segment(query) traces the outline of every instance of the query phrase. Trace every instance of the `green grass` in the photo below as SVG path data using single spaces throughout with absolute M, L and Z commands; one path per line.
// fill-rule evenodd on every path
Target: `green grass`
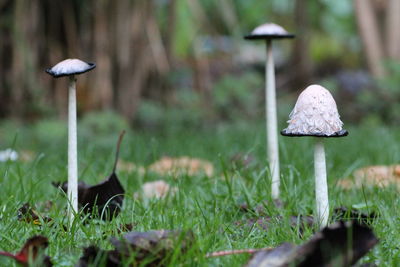
M 315 229 L 306 229 L 302 236 L 288 224 L 277 221 L 271 223 L 269 230 L 237 226 L 234 222 L 258 216 L 256 213 L 245 213 L 238 209 L 238 204 L 247 202 L 251 207 L 270 200 L 270 184 L 265 153 L 265 137 L 264 122 L 224 124 L 206 129 L 168 129 L 156 132 L 131 130 L 124 138 L 120 158 L 141 165 L 147 166 L 164 155 L 175 156 L 187 156 L 206 159 L 214 163 L 215 173 L 213 177 L 194 176 L 164 177 L 148 172 L 143 176 L 133 173 L 117 172 L 126 192 L 126 196 L 122 213 L 114 221 L 105 223 L 94 219 L 86 224 L 76 221 L 72 230 L 66 233 L 61 224 L 65 223 L 66 200 L 49 182 L 66 180 L 66 133 L 62 131 L 55 136 L 42 137 L 31 127 L 8 127 L 1 125 L 0 148 L 13 147 L 17 150 L 32 149 L 38 154 L 33 162 L 14 162 L 0 163 L 0 250 L 17 251 L 28 238 L 36 233 L 49 237 L 50 245 L 47 251 L 57 266 L 74 266 L 81 254 L 81 248 L 93 243 L 105 248 L 112 248 L 106 236 L 119 236 L 117 229 L 121 223 L 135 223 L 134 231 L 147 231 L 153 229 L 192 229 L 196 237 L 195 249 L 179 257 L 170 266 L 176 266 L 178 262 L 184 266 L 242 266 L 249 257 L 245 255 L 228 256 L 210 259 L 204 258 L 205 253 L 220 250 L 248 248 L 275 247 L 283 242 L 301 243 L 310 238 Z M 350 129 L 349 137 L 327 140 L 326 145 L 330 207 L 365 204 L 363 211 L 374 211 L 382 215 L 371 225 L 381 242 L 362 261 L 376 263 L 380 266 L 400 266 L 400 258 L 398 246 L 400 238 L 398 192 L 393 188 L 367 188 L 344 191 L 335 186 L 339 178 L 349 176 L 353 170 L 364 165 L 398 163 L 400 158 L 399 140 L 400 132 L 398 128 L 375 128 L 359 127 Z M 282 215 L 286 217 L 295 214 L 310 214 L 314 211 L 313 154 L 313 138 L 280 138 L 282 185 L 282 200 L 287 204 L 282 211 L 271 205 L 265 205 L 269 215 Z M 79 137 L 79 178 L 88 183 L 96 183 L 107 177 L 112 167 L 116 140 L 120 129 L 115 129 L 115 133 Z M 45 215 L 54 219 L 55 223 L 39 226 L 17 221 L 17 209 L 25 202 L 38 205 L 49 199 L 55 203 Z M 137 200 L 133 196 L 144 182 L 163 179 L 180 190 L 175 196 L 160 200 Z M 253 154 L 255 160 L 247 169 L 234 168 L 229 158 L 237 152 Z M 17 266 L 11 261 L 1 257 L 0 266 Z

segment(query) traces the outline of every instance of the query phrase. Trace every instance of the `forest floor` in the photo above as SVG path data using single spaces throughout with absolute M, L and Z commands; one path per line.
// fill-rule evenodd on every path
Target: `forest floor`
M 66 159 L 67 138 L 65 131 L 55 136 L 38 136 L 38 132 L 26 127 L 16 132 L 4 126 L 0 138 L 1 149 L 9 147 L 30 154 L 25 160 L 0 162 L 0 250 L 16 252 L 30 236 L 40 234 L 49 238 L 49 246 L 47 252 L 56 266 L 73 266 L 82 254 L 82 248 L 91 244 L 110 249 L 109 237 L 123 235 L 120 231 L 121 225 L 129 224 L 133 226 L 132 231 L 144 231 L 164 229 L 193 230 L 197 249 L 192 249 L 173 259 L 172 266 L 243 266 L 249 259 L 249 255 L 235 255 L 211 258 L 205 258 L 206 253 L 222 250 L 273 247 L 285 242 L 300 244 L 309 239 L 317 229 L 311 225 L 302 226 L 289 223 L 291 216 L 312 215 L 315 208 L 313 165 L 313 138 L 294 138 L 280 137 L 281 178 L 281 199 L 284 205 L 280 208 L 273 205 L 270 195 L 270 182 L 265 153 L 265 130 L 263 122 L 253 123 L 242 122 L 233 124 L 223 124 L 205 129 L 172 128 L 161 131 L 128 130 L 122 144 L 120 158 L 131 169 L 121 166 L 117 170 L 117 174 L 125 190 L 125 198 L 122 211 L 111 223 L 98 220 L 75 221 L 73 228 L 65 232 L 67 201 L 59 190 L 50 184 L 54 181 L 63 181 L 67 180 Z M 363 212 L 375 212 L 380 216 L 370 224 L 380 241 L 361 261 L 375 263 L 379 266 L 400 266 L 399 240 L 400 200 L 395 186 L 381 188 L 368 186 L 346 190 L 338 186 L 338 180 L 350 176 L 355 169 L 370 165 L 390 165 L 400 162 L 400 129 L 391 127 L 349 127 L 349 136 L 342 138 L 332 138 L 325 143 L 331 213 L 335 207 L 356 208 Z M 110 174 L 114 159 L 115 145 L 120 129 L 112 129 L 115 133 L 79 136 L 79 179 L 89 184 L 95 184 L 103 180 Z M 214 168 L 202 172 L 184 173 L 151 171 L 149 166 L 164 156 L 202 159 L 211 163 Z M 140 192 L 143 183 L 162 179 L 177 190 L 163 198 L 147 198 Z M 52 218 L 52 222 L 30 223 L 18 220 L 17 211 L 27 201 L 42 215 Z M 0 266 L 18 266 L 9 258 L 0 258 Z M 265 224 L 250 223 L 262 217 L 273 218 Z M 244 204 L 254 209 L 250 212 L 243 209 Z M 240 160 L 245 154 L 249 156 L 244 163 Z

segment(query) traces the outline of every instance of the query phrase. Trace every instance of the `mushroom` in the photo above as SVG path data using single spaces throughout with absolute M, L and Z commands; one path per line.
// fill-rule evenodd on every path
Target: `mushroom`
M 77 152 L 77 126 L 76 103 L 76 80 L 75 75 L 81 74 L 90 71 L 97 66 L 93 63 L 87 63 L 78 59 L 67 59 L 60 62 L 51 68 L 46 70 L 46 72 L 56 78 L 67 76 L 69 77 L 69 90 L 68 113 L 68 194 L 68 199 L 70 203 L 69 207 L 69 211 L 71 222 L 73 221 L 74 215 L 78 210 L 78 175 Z
M 329 209 L 327 179 L 324 147 L 323 138 L 338 137 L 348 136 L 348 132 L 342 128 L 343 124 L 340 118 L 335 101 L 329 91 L 325 88 L 319 85 L 310 85 L 301 93 L 292 112 L 289 114 L 288 127 L 281 132 L 282 135 L 295 137 L 308 136 L 316 137 L 315 142 L 314 158 L 316 198 L 316 217 L 321 228 L 327 226 L 329 215 Z
M 266 68 L 266 86 L 265 90 L 266 98 L 266 108 L 267 142 L 267 147 L 269 164 L 272 180 L 272 189 L 271 191 L 273 199 L 278 199 L 279 197 L 280 178 L 279 157 L 278 135 L 277 124 L 276 94 L 275 83 L 275 74 L 272 47 L 272 40 L 275 39 L 294 38 L 294 35 L 289 33 L 282 27 L 273 23 L 266 23 L 257 27 L 248 35 L 243 38 L 249 40 L 266 40 L 266 49 L 267 53 Z

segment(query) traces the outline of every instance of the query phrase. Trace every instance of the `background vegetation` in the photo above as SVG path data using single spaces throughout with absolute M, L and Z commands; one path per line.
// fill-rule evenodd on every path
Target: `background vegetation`
M 311 139 L 292 139 L 280 137 L 282 169 L 282 197 L 287 206 L 279 211 L 269 201 L 270 183 L 265 155 L 264 78 L 265 47 L 263 42 L 246 42 L 242 37 L 258 25 L 268 21 L 276 22 L 296 34 L 296 39 L 277 42 L 274 48 L 277 79 L 279 127 L 282 129 L 300 91 L 312 83 L 321 83 L 333 93 L 346 128 L 350 133 L 349 137 L 328 141 L 326 146 L 331 206 L 355 207 L 366 212 L 375 211 L 381 216 L 371 225 L 381 242 L 363 261 L 385 266 L 399 266 L 398 191 L 394 186 L 386 188 L 367 187 L 345 191 L 336 186 L 339 178 L 348 177 L 356 168 L 368 165 L 398 163 L 400 158 L 398 122 L 400 118 L 400 0 L 321 0 L 317 1 L 293 0 L 84 0 L 0 0 L 0 150 L 10 147 L 20 152 L 28 150 L 34 155 L 29 162 L 20 161 L 0 163 L 0 241 L 2 250 L 16 251 L 30 235 L 40 233 L 50 238 L 49 254 L 58 266 L 71 266 L 80 256 L 82 246 L 93 243 L 108 247 L 103 235 L 121 235 L 116 230 L 121 223 L 134 223 L 136 231 L 182 228 L 194 230 L 200 251 L 188 253 L 178 262 L 206 266 L 242 266 L 246 261 L 246 255 L 204 260 L 204 253 L 216 250 L 274 246 L 284 242 L 301 243 L 309 238 L 315 229 L 307 228 L 301 236 L 298 229 L 277 221 L 272 222 L 269 229 L 239 227 L 235 222 L 261 216 L 257 213 L 244 213 L 238 209 L 238 204 L 265 205 L 268 217 L 280 214 L 287 218 L 294 214 L 310 215 L 314 208 Z M 118 171 L 127 193 L 122 214 L 110 224 L 104 224 L 94 219 L 88 224 L 78 224 L 73 234 L 66 234 L 62 229 L 66 200 L 49 182 L 66 180 L 66 143 L 67 79 L 54 79 L 45 73 L 45 69 L 68 57 L 78 58 L 98 64 L 94 71 L 78 76 L 79 156 L 79 178 L 91 185 L 105 178 L 111 169 L 116 137 L 121 129 L 129 129 L 121 151 L 121 159 L 146 167 L 163 156 L 187 156 L 206 159 L 215 166 L 215 175 L 210 178 L 202 176 L 180 176 Z M 163 200 L 134 198 L 144 182 L 163 179 L 180 190 L 176 195 Z M 16 211 L 25 201 L 38 206 L 38 210 L 53 218 L 58 226 L 27 224 L 16 219 Z M 254 161 L 246 168 L 237 166 L 230 160 L 236 154 L 251 155 Z M 50 199 L 54 201 L 53 207 L 46 210 L 41 204 Z M 0 266 L 12 266 L 9 261 L 0 262 Z
M 152 125 L 170 116 L 181 122 L 192 121 L 211 122 L 237 118 L 238 114 L 247 119 L 256 118 L 262 115 L 264 46 L 263 42 L 245 42 L 242 36 L 258 25 L 267 21 L 276 22 L 297 35 L 297 39 L 278 42 L 275 48 L 278 78 L 277 83 L 279 98 L 289 100 L 310 83 L 323 83 L 334 93 L 345 121 L 357 122 L 371 119 L 392 122 L 398 119 L 400 39 L 398 31 L 400 7 L 396 0 L 340 1 L 292 1 L 286 0 L 254 1 L 232 0 L 213 1 L 205 0 L 121 0 L 116 2 L 107 0 L 63 1 L 59 0 L 45 1 L 1 0 L 0 8 L 0 117 L 35 121 L 41 118 L 64 118 L 66 113 L 66 79 L 52 79 L 43 70 L 70 56 L 98 63 L 95 71 L 79 77 L 78 99 L 80 117 L 91 111 L 112 110 L 120 114 L 131 124 Z

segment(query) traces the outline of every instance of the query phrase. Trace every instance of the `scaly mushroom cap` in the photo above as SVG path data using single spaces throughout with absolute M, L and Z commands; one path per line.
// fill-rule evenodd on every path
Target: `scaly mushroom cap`
M 97 66 L 93 63 L 87 63 L 78 59 L 67 59 L 65 60 L 60 62 L 51 68 L 50 69 L 46 69 L 46 72 L 56 78 L 66 76 L 75 75 L 87 72 L 95 68 Z
M 335 101 L 329 91 L 320 85 L 310 85 L 301 93 L 292 112 L 289 114 L 288 127 L 281 132 L 283 135 L 292 136 L 306 136 L 329 137 L 336 137 L 348 135 L 347 131 L 342 129 L 343 123 L 340 118 Z
M 245 39 L 270 39 L 289 38 L 293 38 L 294 36 L 295 35 L 289 33 L 282 27 L 276 24 L 272 23 L 265 23 L 255 28 L 249 35 L 245 36 Z
M 272 34 L 277 35 L 281 35 L 288 34 L 288 33 L 282 26 L 272 23 L 265 23 L 255 28 L 251 33 L 253 35 L 265 35 L 269 34 L 270 35 Z

